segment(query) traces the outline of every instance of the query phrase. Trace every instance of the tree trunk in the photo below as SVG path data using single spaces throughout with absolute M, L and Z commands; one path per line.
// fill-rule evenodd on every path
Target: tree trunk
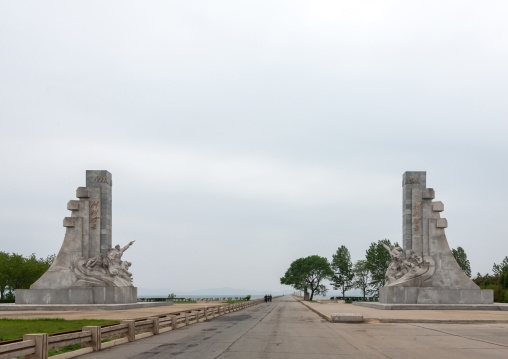
M 343 300 L 345 300 L 345 285 L 343 284 L 342 288 L 342 292 Z

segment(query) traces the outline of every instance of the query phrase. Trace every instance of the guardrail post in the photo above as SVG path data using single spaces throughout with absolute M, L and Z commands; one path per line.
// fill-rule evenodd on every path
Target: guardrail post
M 190 323 L 189 322 L 189 312 L 185 312 L 184 315 L 185 313 L 185 323 L 187 327 Z
M 128 326 L 128 332 L 122 336 L 125 337 L 131 342 L 135 341 L 135 320 L 124 320 L 120 322 L 123 324 L 127 324 Z
M 48 359 L 48 333 L 41 333 L 39 334 L 27 334 L 23 335 L 23 340 L 35 340 L 35 353 L 33 354 L 25 355 L 24 358 L 29 359 Z
M 101 327 L 99 326 L 86 326 L 82 328 L 83 332 L 87 331 L 91 333 L 91 341 L 82 343 L 82 348 L 90 347 L 94 350 L 92 351 L 97 351 L 101 350 Z
M 205 320 L 208 320 L 208 309 L 206 308 L 204 308 L 204 314 Z
M 175 315 L 170 315 L 171 319 L 171 325 L 173 330 L 177 329 L 177 316 Z
M 153 320 L 152 321 L 152 333 L 155 335 L 159 334 L 159 317 L 149 317 L 147 319 Z

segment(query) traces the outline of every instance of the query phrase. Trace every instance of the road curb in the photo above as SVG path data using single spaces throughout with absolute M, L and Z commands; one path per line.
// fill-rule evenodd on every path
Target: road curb
M 380 318 L 365 318 L 363 323 L 372 324 L 384 324 L 395 323 L 410 324 L 414 323 L 435 324 L 507 324 L 508 320 L 490 320 L 486 319 L 470 320 L 450 320 L 446 319 L 442 320 L 438 319 L 402 319 Z M 312 311 L 317 314 L 324 319 L 332 323 L 331 317 L 330 317 L 314 308 L 309 305 L 302 300 L 295 297 L 295 299 Z
M 298 301 L 312 311 L 320 316 L 324 319 L 328 321 L 329 322 L 331 322 L 331 317 L 328 316 L 322 313 L 308 305 L 303 301 L 297 298 L 294 298 Z

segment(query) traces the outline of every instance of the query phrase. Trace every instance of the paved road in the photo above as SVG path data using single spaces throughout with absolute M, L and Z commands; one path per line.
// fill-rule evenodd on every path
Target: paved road
M 223 359 L 228 358 L 249 359 L 253 358 L 282 359 L 318 359 L 341 358 L 345 359 L 374 358 L 413 359 L 426 358 L 466 359 L 473 358 L 508 358 L 508 324 L 475 325 L 419 324 L 345 324 L 329 323 L 289 296 L 285 296 L 270 303 L 258 305 L 204 322 L 108 349 L 84 356 L 85 359 L 104 358 L 150 358 Z

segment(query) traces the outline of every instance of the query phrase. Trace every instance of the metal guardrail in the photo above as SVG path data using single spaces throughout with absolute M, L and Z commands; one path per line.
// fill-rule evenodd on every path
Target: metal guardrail
M 121 344 L 169 331 L 192 324 L 246 308 L 264 302 L 264 298 L 249 301 L 230 304 L 225 304 L 187 310 L 152 317 L 140 318 L 132 320 L 124 320 L 117 324 L 101 326 L 84 326 L 81 331 L 71 331 L 62 333 L 46 334 L 25 334 L 22 340 L 10 341 L 0 343 L 0 359 L 10 359 L 30 355 L 30 358 L 48 359 L 48 350 L 81 343 L 82 348 L 75 351 L 53 356 L 54 359 L 63 358 L 69 358 Z M 102 339 L 113 339 L 103 343 Z

